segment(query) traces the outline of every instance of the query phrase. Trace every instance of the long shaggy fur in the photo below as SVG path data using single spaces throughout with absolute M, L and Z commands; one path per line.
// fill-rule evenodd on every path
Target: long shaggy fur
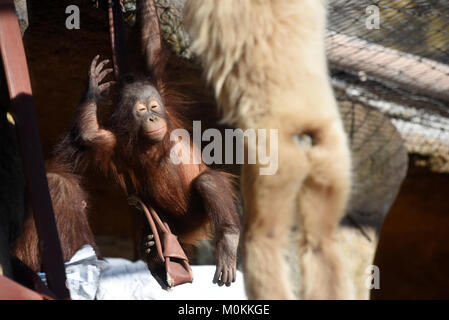
M 350 188 L 350 156 L 346 138 L 328 77 L 324 44 L 325 20 L 325 4 L 323 0 L 242 0 L 206 1 L 189 1 L 185 10 L 187 27 L 192 38 L 192 47 L 203 63 L 207 80 L 214 86 L 216 97 L 224 115 L 224 122 L 246 129 L 251 128 L 278 129 L 279 139 L 269 143 L 279 143 L 279 169 L 276 174 L 264 176 L 259 174 L 260 164 L 242 166 L 242 188 L 246 221 L 243 240 L 243 251 L 245 280 L 248 296 L 257 299 L 283 299 L 292 298 L 292 290 L 287 276 L 286 265 L 282 258 L 282 251 L 294 220 L 298 221 L 302 236 L 299 247 L 302 276 L 300 289 L 301 299 L 343 299 L 353 297 L 341 258 L 335 231 L 344 214 Z M 301 142 L 302 135 L 308 135 L 313 142 L 309 145 Z
M 56 224 L 61 244 L 64 261 L 69 261 L 77 251 L 85 244 L 90 244 L 96 251 L 97 255 L 101 257 L 94 241 L 94 236 L 88 223 L 87 208 L 88 197 L 81 185 L 80 176 L 69 173 L 69 168 L 59 163 L 51 162 L 47 166 L 47 176 L 51 199 L 55 214 Z M 41 271 L 41 267 L 42 260 L 37 232 L 33 213 L 30 211 L 25 219 L 22 233 L 13 246 L 12 251 L 19 259 L 36 272 Z

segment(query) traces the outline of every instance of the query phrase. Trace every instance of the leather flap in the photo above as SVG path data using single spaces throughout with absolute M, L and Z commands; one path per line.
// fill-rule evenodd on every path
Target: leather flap
M 176 258 L 179 259 L 184 260 L 188 260 L 188 259 L 183 250 L 175 235 L 170 233 L 163 233 L 163 247 L 164 257 Z
M 193 274 L 189 264 L 184 260 L 180 261 L 171 261 L 170 258 L 167 258 L 166 263 L 166 271 L 167 283 L 169 287 L 172 287 L 181 284 L 185 283 L 189 283 L 193 281 Z

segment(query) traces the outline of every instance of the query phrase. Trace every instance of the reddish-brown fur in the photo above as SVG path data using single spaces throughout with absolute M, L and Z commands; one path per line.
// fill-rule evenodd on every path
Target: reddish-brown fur
M 53 162 L 47 165 L 47 176 L 56 222 L 58 232 L 61 242 L 61 247 L 64 261 L 69 261 L 76 251 L 86 244 L 90 244 L 96 249 L 93 234 L 88 223 L 87 210 L 87 195 L 82 188 L 80 184 L 80 177 L 71 173 L 60 163 Z M 29 211 L 24 222 L 23 231 L 21 236 L 17 240 L 13 246 L 12 253 L 35 271 L 41 271 L 42 263 L 39 247 L 39 241 L 34 221 L 33 213 Z
M 194 114 L 193 103 L 168 83 L 164 72 L 167 54 L 161 41 L 159 27 L 153 1 L 138 1 L 140 14 L 139 23 L 143 47 L 145 70 L 143 75 L 134 72 L 131 80 L 120 80 L 119 92 L 120 100 L 112 116 L 104 126 L 100 126 L 97 119 L 97 103 L 102 92 L 110 87 L 112 83 L 99 84 L 112 69 L 102 70 L 107 61 L 100 62 L 97 66 L 98 56 L 94 59 L 89 74 L 88 89 L 76 111 L 72 128 L 55 149 L 54 163 L 63 166 L 65 170 L 49 171 L 49 181 L 62 242 L 65 249 L 64 257 L 67 261 L 80 245 L 94 242 L 84 212 L 79 210 L 78 202 L 85 200 L 85 195 L 79 185 L 79 179 L 75 174 L 83 174 L 89 165 L 96 167 L 105 175 L 116 181 L 126 194 L 139 197 L 146 205 L 154 208 L 159 215 L 169 223 L 172 230 L 186 242 L 191 242 L 208 233 L 210 224 L 215 232 L 217 271 L 213 281 L 228 285 L 235 280 L 237 251 L 240 224 L 235 202 L 236 196 L 230 174 L 211 170 L 203 164 L 183 164 L 175 165 L 169 158 L 170 150 L 173 145 L 169 138 L 170 132 L 177 128 L 191 128 L 187 120 Z M 138 123 L 133 113 L 135 106 L 126 100 L 126 95 L 133 91 L 132 85 L 141 85 L 156 88 L 161 97 L 166 113 L 164 117 L 168 130 L 161 142 L 151 143 L 140 133 Z M 18 245 L 24 249 L 16 253 L 29 264 L 36 268 L 40 265 L 37 242 L 33 222 L 27 222 L 25 233 Z M 192 143 L 189 150 L 195 149 Z M 187 118 L 181 114 L 186 111 Z

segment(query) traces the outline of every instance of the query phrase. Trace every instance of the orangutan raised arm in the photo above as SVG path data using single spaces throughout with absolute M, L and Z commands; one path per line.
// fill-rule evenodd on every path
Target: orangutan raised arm
M 86 93 L 77 109 L 75 116 L 75 129 L 79 138 L 84 145 L 98 147 L 102 149 L 112 149 L 115 144 L 115 136 L 109 131 L 100 127 L 98 123 L 97 114 L 97 104 L 102 94 L 106 92 L 114 83 L 113 81 L 101 84 L 102 80 L 114 69 L 107 69 L 103 70 L 104 66 L 110 61 L 105 59 L 98 64 L 99 56 L 98 54 L 92 61 L 89 71 L 88 87 Z

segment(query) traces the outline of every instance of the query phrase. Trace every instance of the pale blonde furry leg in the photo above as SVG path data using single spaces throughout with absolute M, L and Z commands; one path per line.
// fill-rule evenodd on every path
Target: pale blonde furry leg
M 298 197 L 298 213 L 299 226 L 302 233 L 302 239 L 299 246 L 302 275 L 301 298 L 306 299 L 351 299 L 355 296 L 349 276 L 349 271 L 344 262 L 337 233 L 340 222 L 344 214 L 350 188 L 349 179 L 350 166 L 349 155 L 343 130 L 337 121 L 333 126 L 323 128 L 316 134 L 321 136 L 319 144 L 311 148 L 308 157 L 311 163 L 310 172 L 303 185 Z
M 243 234 L 243 265 L 247 294 L 250 299 L 294 299 L 291 281 L 288 276 L 288 269 L 283 256 L 283 250 L 286 246 L 291 225 L 292 211 L 290 205 L 293 201 L 294 196 L 292 192 L 290 202 L 278 197 L 272 197 L 273 191 L 276 187 L 276 178 L 272 176 L 259 176 L 256 169 L 244 164 L 242 171 L 242 190 L 244 199 L 245 219 Z M 286 199 L 288 190 L 280 186 L 279 192 L 285 191 Z
M 282 251 L 286 246 L 286 238 L 292 226 L 292 217 L 297 214 L 300 231 L 304 236 L 300 244 L 303 275 L 301 286 L 302 299 L 342 299 L 351 297 L 351 290 L 346 284 L 346 273 L 340 255 L 335 233 L 338 224 L 344 213 L 350 187 L 350 160 L 349 151 L 336 104 L 328 78 L 324 44 L 325 24 L 325 6 L 322 0 L 234 0 L 200 1 L 190 0 L 186 7 L 186 23 L 193 39 L 192 50 L 201 58 L 207 79 L 214 87 L 218 103 L 224 114 L 225 121 L 243 129 L 279 129 L 279 169 L 273 176 L 262 176 L 259 171 L 260 165 L 244 165 L 242 172 L 242 188 L 246 225 L 243 238 L 245 279 L 249 298 L 258 299 L 290 299 L 292 295 Z M 309 133 L 312 137 L 312 145 L 308 147 L 295 142 L 295 136 Z

